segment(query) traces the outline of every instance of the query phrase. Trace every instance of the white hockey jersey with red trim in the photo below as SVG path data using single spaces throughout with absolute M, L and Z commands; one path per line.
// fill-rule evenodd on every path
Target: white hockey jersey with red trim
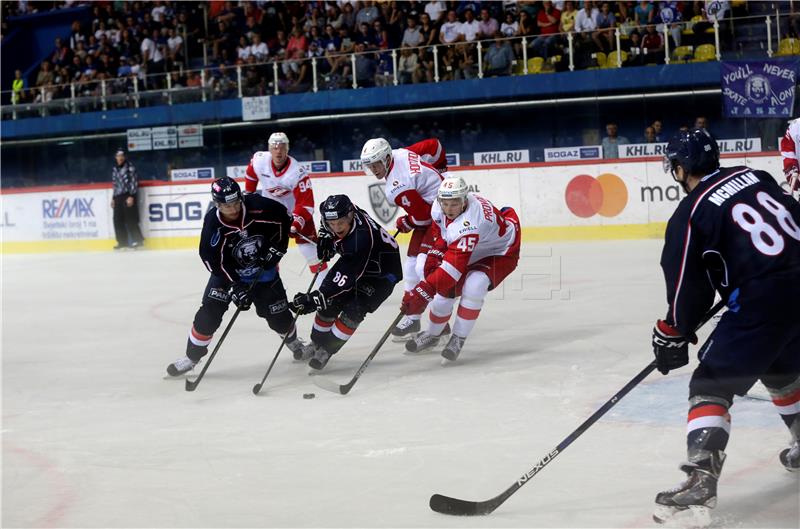
M 404 148 L 392 150 L 393 161 L 386 179 L 385 194 L 390 203 L 396 204 L 405 210 L 411 217 L 412 223 L 419 227 L 430 225 L 430 205 L 435 202 L 442 177 L 434 167 L 423 161 L 419 155 Z
M 428 163 L 441 173 L 446 171 L 447 167 L 446 151 L 439 140 L 435 138 L 429 138 L 406 147 L 406 149 L 414 152 L 419 155 L 423 161 Z
M 788 174 L 792 168 L 796 168 L 800 171 L 800 118 L 790 121 L 785 134 L 780 143 L 780 149 L 783 160 L 783 165 L 784 173 Z
M 262 195 L 279 202 L 285 206 L 289 212 L 302 218 L 304 222 L 313 222 L 314 200 L 311 181 L 306 171 L 297 160 L 289 156 L 286 165 L 280 170 L 276 169 L 272 161 L 272 154 L 268 151 L 259 151 L 254 154 L 247 168 L 245 178 L 245 188 L 247 192 L 255 192 L 260 182 Z
M 487 257 L 506 255 L 510 250 L 516 238 L 516 229 L 513 223 L 505 218 L 499 210 L 488 200 L 471 192 L 467 196 L 467 207 L 461 215 L 451 221 L 444 215 L 438 201 L 434 202 L 431 210 L 435 234 L 439 239 L 434 243 L 435 247 L 445 254 L 441 266 L 425 280 L 438 287 L 444 287 L 458 282 L 469 266 Z

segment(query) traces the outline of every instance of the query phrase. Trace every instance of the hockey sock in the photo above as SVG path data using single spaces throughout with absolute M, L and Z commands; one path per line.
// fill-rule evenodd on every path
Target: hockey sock
M 455 298 L 446 298 L 437 293 L 430 305 L 429 316 L 429 323 L 427 332 L 432 335 L 437 336 L 442 333 L 451 316 L 453 307 L 455 303 Z
M 314 322 L 312 327 L 311 338 L 312 342 L 319 344 L 325 343 L 327 341 L 334 323 L 335 318 L 329 318 L 322 316 L 318 313 L 315 316 Z
M 349 339 L 355 331 L 358 325 L 357 323 L 351 321 L 345 317 L 341 317 L 336 319 L 332 326 L 328 344 L 326 348 L 330 354 L 336 353 Z
M 687 445 L 688 461 L 702 466 L 710 464 L 712 453 L 725 450 L 729 437 L 731 419 L 728 411 L 730 404 L 725 399 L 712 396 L 699 395 L 690 397 L 687 427 Z
M 212 340 L 213 334 L 206 335 L 199 332 L 192 326 L 189 333 L 186 350 L 186 356 L 196 362 L 208 353 L 208 346 Z
M 296 326 L 293 326 L 290 330 L 290 331 L 284 334 L 279 335 L 287 341 L 285 342 L 292 342 L 297 339 L 297 337 Z
M 404 290 L 408 292 L 414 289 L 421 279 L 417 272 L 416 268 L 417 256 L 408 256 L 403 263 L 404 286 Z
M 462 290 L 462 294 L 453 328 L 453 334 L 462 338 L 466 338 L 472 330 L 479 315 L 490 284 L 488 276 L 482 272 L 470 272 L 465 279 Z
M 800 440 L 800 376 L 792 382 L 780 388 L 767 387 L 773 403 L 776 407 L 784 422 L 791 432 L 794 440 Z

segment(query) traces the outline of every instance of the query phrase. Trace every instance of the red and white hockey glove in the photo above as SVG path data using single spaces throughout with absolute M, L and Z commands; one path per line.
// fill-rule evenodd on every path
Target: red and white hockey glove
M 424 277 L 427 277 L 440 266 L 444 258 L 444 253 L 436 248 L 432 248 L 428 250 L 426 260 L 424 264 Z
M 786 180 L 790 187 L 790 192 L 797 191 L 800 187 L 800 171 L 797 166 L 793 166 L 789 168 L 784 170 L 784 174 L 786 178 Z
M 688 337 L 682 336 L 677 329 L 663 320 L 658 320 L 653 330 L 652 342 L 657 369 L 664 375 L 668 374 L 670 370 L 676 369 L 687 365 L 689 361 L 688 354 L 688 343 L 697 344 L 697 337 L 693 334 Z
M 305 220 L 299 215 L 293 214 L 293 221 L 290 228 L 290 237 L 297 238 L 298 234 L 303 228 L 305 224 Z
M 405 215 L 398 218 L 396 222 L 396 229 L 403 233 L 407 233 L 413 231 L 416 227 L 411 220 L 410 215 Z
M 411 315 L 422 314 L 427 306 L 432 300 L 436 292 L 434 287 L 425 281 L 420 281 L 412 290 L 405 293 L 400 308 L 401 312 L 407 315 Z

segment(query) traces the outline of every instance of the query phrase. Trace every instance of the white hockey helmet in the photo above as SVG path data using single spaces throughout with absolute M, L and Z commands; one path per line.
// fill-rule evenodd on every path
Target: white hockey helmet
M 447 199 L 459 199 L 457 198 L 466 199 L 469 189 L 464 179 L 460 176 L 446 177 L 440 184 L 437 194 L 438 200 Z
M 269 137 L 268 141 L 268 145 L 285 143 L 287 146 L 287 151 L 289 147 L 289 140 L 287 135 L 283 132 L 273 132 Z
M 363 146 L 360 157 L 365 173 L 374 176 L 378 177 L 369 167 L 369 165 L 381 162 L 384 168 L 384 178 L 387 174 L 392 160 L 392 150 L 391 146 L 387 140 L 383 138 L 374 138 L 368 140 Z

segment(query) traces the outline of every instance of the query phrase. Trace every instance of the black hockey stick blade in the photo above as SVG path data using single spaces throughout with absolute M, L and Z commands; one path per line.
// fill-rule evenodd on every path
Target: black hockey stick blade
M 404 315 L 401 311 L 396 317 L 354 375 L 348 383 L 343 385 L 339 385 L 321 377 L 313 377 L 313 383 L 322 389 L 343 395 L 346 395 L 352 389 L 371 361 L 374 358 L 388 338 L 391 332 Z
M 442 514 L 470 516 L 490 514 L 513 494 L 529 481 L 604 415 L 628 393 L 657 368 L 654 360 L 632 379 L 610 399 L 576 429 L 560 442 L 557 447 L 549 453 L 501 494 L 489 500 L 477 502 L 458 499 L 438 494 L 434 494 L 430 499 L 429 504 L 431 509 Z M 726 304 L 722 299 L 706 313 L 703 319 L 696 327 L 695 332 L 717 313 Z

